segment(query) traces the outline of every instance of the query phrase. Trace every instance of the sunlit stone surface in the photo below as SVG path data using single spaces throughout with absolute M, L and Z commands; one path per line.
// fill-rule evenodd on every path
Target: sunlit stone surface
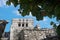
M 41 29 L 38 24 L 35 28 L 33 25 L 33 19 L 29 19 L 25 18 L 27 19 L 14 19 L 12 20 L 12 24 L 10 30 L 10 40 L 41 40 L 45 38 L 47 37 L 45 36 L 55 36 L 56 34 L 54 29 L 49 29 L 45 28 Z

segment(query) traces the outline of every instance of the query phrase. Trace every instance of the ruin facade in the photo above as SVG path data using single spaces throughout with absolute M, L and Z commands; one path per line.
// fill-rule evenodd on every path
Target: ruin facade
M 29 18 L 30 19 L 25 18 L 27 19 L 19 19 L 17 18 L 16 20 L 16 18 L 12 20 L 12 24 L 10 30 L 10 40 L 41 40 L 47 37 L 48 36 L 55 36 L 56 34 L 54 29 L 41 28 L 40 27 L 38 24 L 35 28 L 33 24 L 34 23 L 33 19 Z

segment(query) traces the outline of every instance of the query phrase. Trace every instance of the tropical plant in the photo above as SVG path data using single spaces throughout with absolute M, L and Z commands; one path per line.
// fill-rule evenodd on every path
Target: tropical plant
M 33 16 L 34 16 L 38 19 L 36 20 L 40 20 L 43 19 L 44 16 L 48 16 L 48 17 L 52 18 L 53 15 L 53 17 L 57 17 L 57 21 L 58 20 L 60 19 L 60 0 L 9 0 L 5 3 L 7 3 L 7 5 L 11 5 L 12 2 L 14 6 L 17 7 L 17 5 L 20 5 L 20 8 L 17 10 L 21 13 L 19 14 L 22 14 L 22 16 L 29 15 L 29 12 L 31 12 Z

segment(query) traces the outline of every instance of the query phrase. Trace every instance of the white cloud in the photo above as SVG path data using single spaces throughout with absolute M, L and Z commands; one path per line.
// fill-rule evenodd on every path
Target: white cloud
M 0 0 L 0 7 L 4 7 L 2 6 L 6 5 L 6 1 L 8 0 Z
M 30 11 L 29 16 L 32 16 L 31 12 Z
M 42 8 L 39 4 L 38 7 Z
M 0 0 L 0 7 L 6 7 L 4 6 L 8 7 L 10 6 L 6 5 L 6 1 L 8 0 Z M 11 2 L 11 7 L 13 5 Z
M 56 23 L 57 27 L 59 24 L 60 23 Z
M 14 10 L 13 13 L 17 15 L 21 16 L 21 15 L 18 10 Z M 32 15 L 30 11 L 29 15 L 24 16 L 26 17 L 29 16 L 27 17 L 32 17 Z
M 6 5 L 6 0 L 2 0 L 2 4 L 5 5 Z
M 21 15 L 18 10 L 14 10 L 13 13 L 17 15 L 21 16 Z
M 47 21 L 47 19 L 45 18 L 43 18 L 43 21 Z
M 2 4 L 0 0 L 0 7 L 2 7 Z

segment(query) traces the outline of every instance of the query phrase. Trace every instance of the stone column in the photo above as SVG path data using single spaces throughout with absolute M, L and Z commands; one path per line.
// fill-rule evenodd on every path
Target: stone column
M 21 22 L 21 26 L 22 28 L 22 24 Z

